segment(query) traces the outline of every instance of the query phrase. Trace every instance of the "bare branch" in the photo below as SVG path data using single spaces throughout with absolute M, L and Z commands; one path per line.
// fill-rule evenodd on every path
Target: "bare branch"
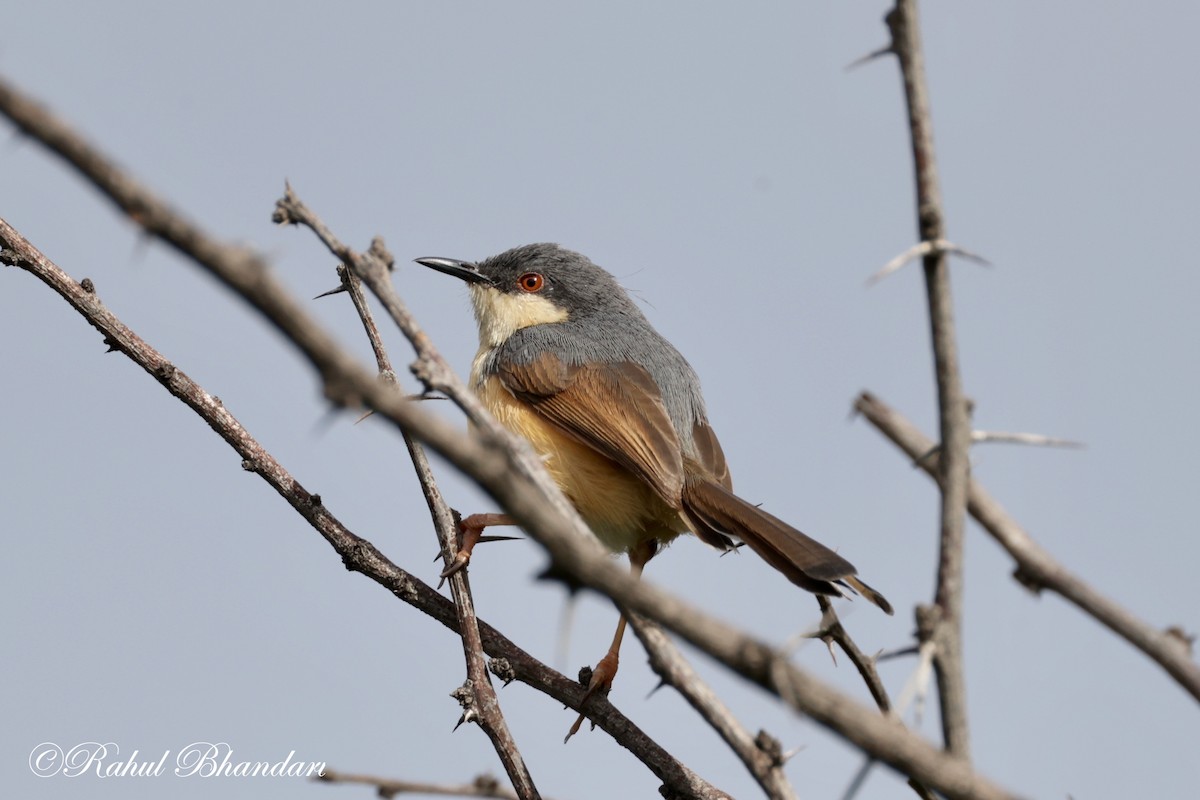
M 347 569 L 363 574 L 405 602 L 456 632 L 460 630 L 455 604 L 389 560 L 370 542 L 352 533 L 324 505 L 319 495 L 309 493 L 269 452 L 264 449 L 223 405 L 121 322 L 98 300 L 91 280 L 74 281 L 4 221 L 0 219 L 0 261 L 30 271 L 73 306 L 102 335 L 109 349 L 126 355 L 196 413 L 241 456 L 243 469 L 258 474 L 306 520 L 338 553 Z M 717 798 L 725 796 L 679 762 L 604 699 L 592 699 L 588 705 L 590 718 L 645 764 L 673 792 L 690 797 Z M 479 623 L 483 650 L 492 657 L 491 672 L 502 662 L 506 681 L 519 680 L 578 711 L 586 688 L 541 663 L 485 623 Z
M 489 798 L 495 800 L 519 800 L 518 795 L 505 787 L 494 777 L 489 775 L 480 775 L 468 784 L 453 785 L 391 779 L 348 773 L 344 773 L 326 769 L 324 773 L 312 779 L 321 782 L 347 784 L 359 784 L 373 787 L 379 797 L 387 799 L 406 794 L 415 794 L 452 797 L 481 798 Z
M 363 281 L 382 304 L 397 327 L 411 343 L 417 355 L 417 361 L 411 368 L 415 376 L 424 383 L 427 392 L 441 392 L 460 407 L 474 425 L 511 444 L 524 444 L 496 422 L 440 354 L 396 292 L 390 278 L 391 269 L 390 256 L 383 247 L 381 239 L 376 238 L 370 249 L 361 253 L 342 242 L 315 213 L 302 202 L 291 186 L 287 184 L 284 196 L 277 201 L 273 219 L 276 223 L 302 226 L 310 229 L 329 250 L 342 261 L 355 276 Z
M 949 269 L 945 250 L 935 245 L 946 240 L 932 129 L 932 125 L 915 0 L 898 0 L 886 19 L 903 79 L 915 173 L 919 239 L 930 247 L 923 257 L 937 387 L 941 438 L 944 453 L 939 459 L 941 499 L 940 547 L 937 582 L 928 631 L 936 644 L 935 656 L 944 743 L 949 752 L 965 760 L 970 755 L 962 640 L 963 537 L 969 469 L 970 421 L 959 369 Z
M 846 631 L 828 598 L 821 596 L 817 596 L 822 613 L 821 630 L 817 635 L 831 647 L 834 642 L 843 650 L 858 670 L 881 711 L 885 714 L 893 714 L 890 699 L 876 668 L 879 656 L 869 657 L 864 654 Z M 847 791 L 845 798 L 853 797 L 877 761 L 868 756 Z M 922 799 L 933 795 L 927 787 L 915 778 L 910 778 L 909 785 Z
M 343 264 L 339 264 L 336 271 L 341 282 L 339 289 L 328 291 L 317 298 L 341 292 L 347 292 L 363 326 L 375 358 L 380 377 L 389 382 L 395 383 L 397 379 L 384 345 L 380 333 L 361 288 L 361 283 Z
M 752 737 L 730 710 L 700 677 L 662 630 L 657 626 L 636 615 L 630 615 L 629 622 L 648 654 L 650 666 L 665 684 L 673 686 L 726 743 L 747 769 L 770 800 L 795 800 L 796 796 L 783 771 L 782 749 L 777 740 L 761 731 L 757 737 Z
M 840 647 L 857 669 L 881 712 L 888 714 L 891 709 L 889 697 L 876 668 L 876 659 L 865 655 L 853 640 L 842 624 L 829 599 L 822 595 L 816 595 L 822 614 L 820 629 L 815 636 L 831 646 L 834 642 Z
M 1007 551 L 1017 564 L 1014 577 L 1024 585 L 1036 591 L 1047 589 L 1060 595 L 1153 659 L 1196 699 L 1200 702 L 1200 667 L 1192 660 L 1189 648 L 1168 630 L 1157 629 L 1098 592 L 1056 560 L 1023 530 L 976 480 L 969 482 L 968 509 L 973 518 Z M 930 449 L 933 443 L 910 422 L 873 395 L 863 392 L 855 402 L 855 409 L 912 459 Z M 939 474 L 935 464 L 921 463 L 922 469 L 936 480 Z
M 482 644 L 468 577 L 464 570 L 450 576 L 450 585 L 455 607 L 467 671 L 466 691 L 461 699 L 464 709 L 460 722 L 469 720 L 478 723 L 491 742 L 513 787 L 521 800 L 537 800 L 540 796 L 531 775 L 505 720 L 484 660 Z M 403 437 L 428 506 L 448 566 L 458 547 L 458 521 L 438 489 L 423 447 L 407 433 Z M 364 327 L 382 378 L 389 383 L 395 383 L 396 378 L 358 277 L 343 265 L 339 265 L 338 272 Z M 382 242 L 378 241 L 371 249 L 383 252 Z

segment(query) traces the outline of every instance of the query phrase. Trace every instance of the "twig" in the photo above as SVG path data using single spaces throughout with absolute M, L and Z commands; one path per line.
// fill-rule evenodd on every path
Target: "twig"
M 1017 566 L 1014 577 L 1025 586 L 1035 590 L 1047 589 L 1060 595 L 1150 657 L 1167 671 L 1187 692 L 1200 702 L 1200 667 L 1192 659 L 1187 647 L 1168 630 L 1159 630 L 1098 592 L 1056 560 L 1023 530 L 976 480 L 969 483 L 968 512 L 1013 558 Z M 855 402 L 854 408 L 912 459 L 928 451 L 933 443 L 910 422 L 873 395 L 863 392 Z M 934 464 L 922 463 L 921 468 L 936 480 L 939 475 Z
M 353 273 L 343 264 L 339 264 L 336 269 L 337 274 L 341 283 L 338 289 L 318 295 L 315 299 L 337 293 L 347 293 L 359 317 L 376 361 L 377 368 L 382 379 L 390 383 L 396 383 L 397 378 L 383 343 L 382 338 L 361 288 L 361 283 Z
M 418 358 L 410 370 L 425 386 L 427 392 L 440 392 L 453 401 L 475 426 L 504 441 L 524 446 L 524 441 L 514 437 L 494 420 L 473 393 L 469 391 L 418 324 L 397 293 L 390 279 L 391 259 L 378 236 L 367 251 L 359 252 L 342 242 L 314 212 L 303 203 L 289 184 L 285 186 L 284 196 L 277 200 L 273 218 L 276 223 L 306 227 L 368 287 L 381 303 L 397 327 L 411 343 Z
M 886 690 L 876 668 L 876 659 L 867 656 L 863 653 L 843 626 L 828 598 L 822 595 L 816 595 L 822 614 L 820 627 L 816 635 L 830 647 L 835 643 L 841 648 L 859 672 L 880 711 L 886 714 L 891 711 L 891 704 Z
M 466 691 L 458 695 L 464 710 L 459 722 L 475 721 L 489 738 L 520 800 L 538 800 L 540 795 L 504 717 L 484 660 L 481 640 L 468 577 L 464 569 L 450 576 L 449 581 L 457 615 L 467 674 Z M 412 436 L 405 432 L 403 437 L 440 541 L 446 564 L 450 564 L 457 549 L 457 521 L 437 486 L 424 449 Z M 343 265 L 337 270 L 359 316 L 375 356 L 380 375 L 387 382 L 395 384 L 395 374 L 357 276 Z M 371 250 L 383 251 L 382 242 L 378 240 Z
M 882 713 L 891 715 L 892 711 L 891 701 L 876 668 L 879 656 L 869 657 L 864 654 L 843 626 L 831 602 L 825 597 L 818 594 L 818 602 L 822 612 L 821 628 L 817 635 L 832 649 L 833 642 L 837 644 L 857 668 Z M 844 796 L 844 800 L 851 799 L 865 781 L 867 775 L 877 762 L 874 758 L 867 756 L 859 772 Z M 909 785 L 922 798 L 930 798 L 931 792 L 921 782 L 914 778 L 910 778 Z
M 452 785 L 391 779 L 348 773 L 344 773 L 326 769 L 324 773 L 312 780 L 326 783 L 359 784 L 370 786 L 375 789 L 378 796 L 387 800 L 401 794 L 417 794 L 437 796 L 480 798 L 489 798 L 495 800 L 519 800 L 518 795 L 505 787 L 494 777 L 489 775 L 480 775 L 468 784 Z
M 221 403 L 127 327 L 98 300 L 91 280 L 75 281 L 0 218 L 0 262 L 25 269 L 58 293 L 101 333 L 110 351 L 122 352 L 189 407 L 241 456 L 243 469 L 258 474 L 306 520 L 338 553 L 347 569 L 363 574 L 402 600 L 455 632 L 460 630 L 456 608 L 453 602 L 389 560 L 370 542 L 352 533 L 325 507 L 319 495 L 309 493 L 238 421 Z M 589 717 L 640 760 L 673 792 L 686 796 L 702 798 L 725 797 L 663 749 L 603 698 L 594 698 L 589 701 Z M 505 682 L 517 680 L 578 711 L 585 689 L 579 683 L 542 664 L 487 624 L 480 621 L 480 634 L 484 652 L 493 658 L 489 670 L 503 673 Z
M 699 676 L 658 625 L 632 614 L 629 619 L 632 628 L 648 654 L 651 667 L 663 683 L 674 687 L 726 743 L 747 769 L 770 800 L 795 800 L 796 794 L 784 774 L 782 748 L 777 740 L 763 732 L 753 738 L 731 711 Z
M 930 624 L 927 629 L 934 642 L 943 738 L 947 750 L 959 758 L 970 758 L 962 643 L 963 541 L 969 464 L 970 421 L 960 375 L 946 250 L 932 245 L 923 257 L 938 398 L 941 441 L 944 452 L 939 461 L 941 498 L 939 563 L 934 601 L 927 613 Z M 886 20 L 903 79 L 914 165 L 919 239 L 924 243 L 938 243 L 946 240 L 928 96 L 915 0 L 898 0 Z

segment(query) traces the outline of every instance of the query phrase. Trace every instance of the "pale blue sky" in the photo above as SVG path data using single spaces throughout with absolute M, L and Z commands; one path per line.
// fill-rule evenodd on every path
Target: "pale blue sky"
M 897 68 L 885 60 L 846 74 L 844 65 L 885 42 L 884 4 L 546 3 L 14 4 L 6 11 L 0 73 L 46 102 L 210 230 L 268 253 L 299 297 L 334 286 L 333 261 L 305 232 L 272 227 L 269 214 L 286 178 L 345 240 L 363 246 L 378 232 L 400 259 L 397 285 L 446 356 L 465 373 L 476 344 L 463 287 L 408 263 L 413 256 L 483 257 L 529 241 L 559 241 L 615 272 L 698 370 L 740 492 L 845 553 L 899 610 L 889 619 L 862 602 L 843 606 L 846 623 L 867 652 L 911 642 L 912 607 L 932 594 L 937 502 L 932 486 L 864 423 L 846 421 L 855 393 L 869 388 L 932 432 L 935 406 L 922 285 L 912 268 L 867 291 L 864 278 L 915 240 L 910 163 Z M 370 791 L 275 780 L 33 778 L 25 762 L 38 742 L 110 741 L 155 757 L 198 740 L 228 741 L 241 760 L 322 759 L 336 769 L 447 783 L 501 770 L 483 734 L 469 727 L 452 734 L 463 667 L 457 640 L 368 581 L 344 571 L 337 557 L 194 416 L 121 356 L 106 356 L 98 334 L 24 272 L 0 271 L 0 364 L 8 378 L 0 424 L 0 494 L 7 530 L 0 629 L 5 641 L 0 756 L 14 797 L 367 798 Z M 996 266 L 954 265 L 954 284 L 965 379 L 980 428 L 1033 431 L 1086 441 L 1082 452 L 983 447 L 973 454 L 977 478 L 1066 566 L 1156 625 L 1200 629 L 1194 492 L 1200 436 L 1190 420 L 1198 391 L 1195 245 L 1200 129 L 1194 40 L 1200 9 L 1181 3 L 924 3 L 923 22 L 949 236 Z M 57 162 L 0 123 L 0 213 L 75 277 L 91 277 L 109 308 L 209 390 L 347 524 L 407 568 L 436 581 L 435 538 L 400 441 L 384 425 L 327 419 L 310 371 L 250 310 L 160 245 L 149 243 Z M 974 526 L 967 547 L 966 649 L 974 757 L 983 773 L 1034 798 L 1189 797 L 1199 783 L 1197 705 L 1148 660 L 1054 596 L 1032 597 L 1012 580 L 1010 560 Z M 616 613 L 592 597 L 581 603 L 564 664 L 556 660 L 562 591 L 532 580 L 545 559 L 533 543 L 486 546 L 471 571 L 480 613 L 532 652 L 571 674 L 603 653 Z M 557 798 L 657 797 L 654 777 L 599 732 L 560 744 L 573 715 L 517 684 L 499 695 L 540 790 Z M 816 604 L 752 557 L 722 558 L 690 539 L 652 562 L 647 577 L 776 642 L 814 624 Z M 759 794 L 748 776 L 671 691 L 658 692 L 637 643 L 629 643 L 613 702 L 706 778 L 742 798 Z M 803 798 L 838 798 L 860 761 L 850 748 L 698 658 L 698 666 L 751 729 L 765 728 L 798 753 L 788 771 Z M 810 644 L 797 661 L 867 703 L 855 671 Z M 349 345 L 368 355 L 349 303 L 332 298 L 312 308 Z M 442 488 L 463 511 L 489 510 L 485 499 L 443 466 Z M 901 782 L 879 769 L 860 798 L 905 797 Z M 903 659 L 883 668 L 895 696 L 915 664 Z M 410 350 L 391 335 L 393 360 L 405 365 Z M 920 729 L 937 736 L 932 707 Z

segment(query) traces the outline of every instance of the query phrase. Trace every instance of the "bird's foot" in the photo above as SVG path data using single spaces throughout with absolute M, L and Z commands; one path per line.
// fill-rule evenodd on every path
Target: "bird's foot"
M 514 524 L 512 518 L 504 514 L 488 513 L 471 515 L 458 521 L 458 549 L 448 565 L 440 574 L 439 589 L 446 578 L 465 568 L 469 563 L 474 547 L 482 540 L 494 539 L 499 540 L 516 537 L 482 537 L 483 532 L 488 526 L 510 525 Z
M 581 701 L 581 708 L 596 694 L 607 694 L 611 689 L 619 664 L 619 658 L 616 652 L 609 652 L 600 660 L 592 671 L 588 687 Z M 581 713 L 570 729 L 564 740 L 564 744 L 574 735 L 578 732 L 586 716 Z

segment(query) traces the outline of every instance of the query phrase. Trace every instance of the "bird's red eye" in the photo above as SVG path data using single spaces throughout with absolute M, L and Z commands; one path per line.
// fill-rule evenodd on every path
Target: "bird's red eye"
M 517 284 L 524 292 L 535 293 L 541 290 L 544 285 L 544 277 L 540 274 L 531 272 L 521 275 L 518 279 Z

